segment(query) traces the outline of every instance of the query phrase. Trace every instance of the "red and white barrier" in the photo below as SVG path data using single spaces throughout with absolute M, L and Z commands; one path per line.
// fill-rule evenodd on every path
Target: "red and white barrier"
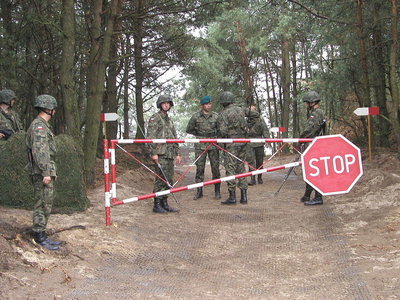
M 266 173 L 298 166 L 300 166 L 302 162 L 294 162 L 279 166 L 244 173 L 212 180 L 181 187 L 171 189 L 149 194 L 118 201 L 112 203 L 114 206 L 151 198 L 163 196 L 170 194 L 205 186 L 223 182 L 234 180 L 240 178 Z
M 301 143 L 312 142 L 314 139 L 306 138 L 284 138 L 280 139 L 262 138 L 250 139 L 241 138 L 237 139 L 131 139 L 111 140 L 109 141 L 105 139 L 103 143 L 104 147 L 104 173 L 105 195 L 105 203 L 106 225 L 107 226 L 111 225 L 111 205 L 115 206 L 146 199 L 156 197 L 167 195 L 173 193 L 184 191 L 200 187 L 228 181 L 250 176 L 284 169 L 301 165 L 301 162 L 295 162 L 275 167 L 267 168 L 212 180 L 172 189 L 122 200 L 117 200 L 116 179 L 116 165 L 115 150 L 117 144 L 134 144 L 157 143 L 242 143 Z

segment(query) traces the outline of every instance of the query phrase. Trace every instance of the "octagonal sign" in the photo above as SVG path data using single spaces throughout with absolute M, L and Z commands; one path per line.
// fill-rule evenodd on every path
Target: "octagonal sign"
M 328 136 L 322 136 L 315 138 L 311 144 L 301 156 L 303 175 L 304 180 L 323 195 L 328 195 L 348 193 L 363 174 L 361 155 L 360 149 L 342 135 L 332 135 Z

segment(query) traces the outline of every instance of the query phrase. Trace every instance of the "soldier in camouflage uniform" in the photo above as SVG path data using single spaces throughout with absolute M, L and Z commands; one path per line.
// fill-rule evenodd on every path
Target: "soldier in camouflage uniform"
M 54 198 L 54 182 L 57 177 L 55 161 L 55 156 L 57 151 L 53 133 L 48 122 L 54 116 L 57 105 L 56 99 L 49 95 L 40 95 L 35 99 L 34 106 L 39 112 L 37 116 L 31 124 L 27 132 L 26 143 L 29 151 L 32 170 L 32 180 L 34 188 L 34 195 L 36 202 L 33 213 L 33 224 L 32 229 L 34 234 L 34 238 L 36 242 L 45 248 L 51 250 L 59 250 L 61 242 L 51 240 L 46 233 L 46 229 L 51 211 Z
M 186 129 L 186 132 L 190 134 L 195 135 L 197 139 L 216 138 L 217 134 L 216 122 L 218 117 L 217 113 L 211 111 L 212 107 L 211 98 L 210 96 L 205 96 L 200 99 L 200 103 L 202 107 L 200 111 L 196 112 L 190 119 Z M 216 179 L 220 178 L 219 161 L 219 149 L 212 145 L 202 156 L 203 151 L 210 145 L 203 143 L 197 143 L 195 146 L 195 157 L 199 159 L 196 162 L 196 172 L 195 183 L 204 182 L 204 177 L 207 155 L 208 155 L 210 162 L 212 174 L 212 179 Z M 221 183 L 217 183 L 214 188 L 215 192 L 215 199 L 221 199 L 220 188 Z M 203 197 L 203 188 L 199 186 L 193 199 L 195 200 Z
M 147 138 L 152 139 L 177 139 L 177 134 L 173 122 L 169 119 L 168 113 L 173 104 L 172 98 L 168 95 L 160 95 L 156 103 L 157 107 L 160 110 L 151 117 L 148 122 L 147 134 Z M 178 165 L 181 161 L 181 158 L 179 154 L 179 147 L 177 143 L 171 143 L 167 144 L 150 144 L 151 152 L 151 156 L 155 163 L 157 164 L 156 171 L 158 175 L 170 184 L 173 184 L 174 166 L 174 159 Z M 163 196 L 154 198 L 154 203 L 153 212 L 157 213 L 176 212 L 179 211 L 169 206 L 167 200 L 168 196 Z M 169 185 L 157 177 L 156 176 L 153 192 L 155 193 L 161 191 L 170 189 Z
M 245 114 L 245 110 L 239 107 L 234 104 L 234 95 L 230 92 L 223 92 L 220 97 L 220 104 L 224 107 L 217 120 L 217 128 L 219 137 L 224 138 L 245 138 L 246 136 L 247 127 Z M 224 164 L 226 172 L 226 177 L 245 172 L 245 168 L 242 162 L 228 154 L 227 154 L 224 161 Z M 246 159 L 246 143 L 230 143 L 225 145 L 226 150 L 242 160 Z M 229 198 L 221 203 L 224 204 L 236 204 L 236 181 L 229 181 L 227 182 L 229 194 Z M 240 203 L 247 204 L 247 190 L 248 186 L 246 178 L 240 178 L 237 185 L 241 191 L 241 196 Z
M 264 120 L 260 115 L 255 105 L 252 105 L 248 111 L 247 116 L 248 132 L 247 137 L 252 138 L 268 138 L 269 134 L 267 126 Z M 250 165 L 254 167 L 259 168 L 263 165 L 263 160 L 265 155 L 264 151 L 264 147 L 265 143 L 249 143 L 247 146 L 247 160 Z M 255 175 L 251 176 L 251 181 L 247 184 L 251 186 L 256 184 Z M 262 174 L 258 174 L 258 183 L 261 184 L 263 183 Z
M 14 92 L 8 89 L 0 90 L 0 141 L 5 141 L 13 134 L 20 131 L 23 131 L 23 128 L 20 119 L 18 115 L 12 108 L 15 103 L 17 98 Z
M 318 93 L 314 91 L 311 91 L 306 93 L 303 99 L 307 107 L 307 112 L 308 118 L 303 131 L 300 136 L 302 138 L 313 138 L 324 134 L 326 123 L 324 112 L 319 107 L 320 97 Z M 315 189 L 315 198 L 310 201 L 311 194 L 314 189 L 306 182 L 306 188 L 305 193 L 301 200 L 306 205 L 322 205 L 323 203 L 322 195 L 317 191 Z

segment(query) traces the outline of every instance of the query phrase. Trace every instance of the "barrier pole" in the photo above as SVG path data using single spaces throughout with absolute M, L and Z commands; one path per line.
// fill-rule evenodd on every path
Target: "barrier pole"
M 154 193 L 149 194 L 118 201 L 113 202 L 113 206 L 120 205 L 141 200 L 168 195 L 169 194 L 188 190 L 200 187 L 211 185 L 218 183 L 234 180 L 236 179 L 260 174 L 289 168 L 298 166 L 302 165 L 300 161 L 296 161 L 298 162 L 294 162 L 278 166 L 253 171 L 225 177 L 208 181 L 193 184 L 186 186 L 179 187 Z
M 111 224 L 111 204 L 110 197 L 111 199 L 110 188 L 110 176 L 109 159 L 109 155 L 108 140 L 104 138 L 103 142 L 103 146 L 104 166 L 104 181 L 105 201 L 105 212 L 106 226 L 110 226 Z

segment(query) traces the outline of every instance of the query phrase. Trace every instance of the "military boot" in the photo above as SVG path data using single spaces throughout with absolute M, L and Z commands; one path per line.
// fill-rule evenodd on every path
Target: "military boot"
M 34 239 L 36 243 L 45 248 L 49 250 L 59 250 L 60 248 L 60 246 L 55 244 L 52 244 L 53 241 L 53 243 L 56 241 L 49 240 L 47 234 L 43 231 L 41 232 L 35 232 L 34 235 Z
M 161 205 L 164 210 L 168 212 L 178 212 L 179 210 L 169 206 L 168 204 L 167 197 L 163 197 L 161 201 Z
M 226 200 L 220 203 L 223 204 L 229 205 L 233 204 L 236 204 L 236 191 L 234 190 L 229 190 L 229 198 Z
M 305 202 L 310 201 L 310 197 L 308 196 L 305 196 L 301 197 L 300 201 L 303 202 Z
M 203 187 L 198 187 L 197 190 L 197 192 L 193 198 L 193 200 L 196 200 L 203 197 Z
M 154 203 L 153 212 L 158 213 L 164 213 L 168 212 L 161 206 L 161 203 L 162 199 L 157 197 L 155 198 L 154 199 Z
M 241 196 L 240 203 L 243 204 L 247 204 L 248 201 L 247 196 L 247 189 L 242 189 L 241 192 Z
M 247 184 L 250 186 L 256 185 L 255 175 L 252 175 L 251 178 L 250 182 Z
M 221 195 L 220 190 L 221 183 L 217 183 L 214 185 L 215 195 L 215 199 L 221 199 Z
M 262 174 L 258 174 L 258 184 L 263 184 Z
M 312 200 L 311 200 L 304 202 L 304 205 L 310 206 L 311 205 L 321 205 L 323 204 L 323 200 L 322 197 L 316 197 Z

